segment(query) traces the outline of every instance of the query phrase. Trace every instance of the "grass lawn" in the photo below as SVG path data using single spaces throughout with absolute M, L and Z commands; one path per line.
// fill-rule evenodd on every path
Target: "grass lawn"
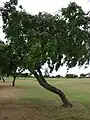
M 11 85 L 12 79 L 10 78 L 6 78 L 6 83 L 2 83 L 4 82 L 0 81 L 1 86 L 0 87 L 0 115 L 1 115 L 0 119 L 3 120 L 90 120 L 90 80 L 89 78 L 85 79 L 64 79 L 66 78 L 57 79 L 53 78 L 47 79 L 48 82 L 53 85 L 63 90 L 66 94 L 69 99 L 73 104 L 73 108 L 62 108 L 61 105 L 62 103 L 59 97 L 56 95 L 46 90 L 40 86 L 36 80 L 37 79 L 31 78 L 17 78 L 16 83 L 16 87 L 12 87 Z

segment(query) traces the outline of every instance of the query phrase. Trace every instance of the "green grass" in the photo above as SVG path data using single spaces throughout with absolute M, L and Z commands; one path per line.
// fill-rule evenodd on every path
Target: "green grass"
M 83 79 L 79 78 L 81 79 L 77 78 L 79 79 L 67 79 L 63 78 L 59 79 L 52 78 L 54 79 L 49 78 L 51 79 L 47 79 L 48 82 L 56 87 L 57 87 L 63 90 L 69 99 L 73 102 L 73 101 L 82 103 L 86 104 L 90 103 L 90 80 L 89 78 Z M 60 102 L 60 100 L 58 96 L 46 90 L 40 86 L 35 78 L 17 78 L 16 81 L 16 85 L 17 87 L 21 87 L 23 92 L 22 98 L 20 98 L 20 99 L 28 101 L 37 100 L 35 101 L 40 100 L 50 100 Z M 12 78 L 7 78 L 7 82 L 11 84 L 11 82 Z
M 47 79 L 48 82 L 53 85 L 63 90 L 67 96 L 70 100 L 71 101 L 73 102 L 74 101 L 86 104 L 90 103 L 90 79 Z M 58 96 L 46 90 L 39 85 L 37 81 L 33 78 L 34 79 L 22 80 L 16 80 L 16 86 L 22 86 L 23 90 L 23 92 L 24 96 L 21 98 L 28 101 L 29 99 L 29 101 L 33 99 L 37 99 L 36 100 L 38 99 L 43 101 L 44 100 L 50 100 L 60 102 L 60 100 Z
M 46 90 L 39 85 L 36 79 L 32 78 L 25 79 L 19 78 L 17 78 L 16 83 L 16 88 L 19 88 L 20 90 L 20 95 L 17 100 L 18 104 L 26 103 L 25 104 L 31 103 L 32 104 L 39 105 L 39 110 L 42 116 L 43 116 L 43 120 L 90 120 L 90 80 L 89 78 L 83 79 L 80 78 L 76 79 L 64 79 L 66 78 L 58 79 L 47 79 L 48 82 L 53 85 L 63 90 L 71 102 L 73 103 L 74 107 L 72 108 L 67 109 L 63 108 L 60 107 L 62 103 L 59 97 L 56 95 Z M 7 78 L 7 83 L 10 84 L 11 84 L 11 78 Z

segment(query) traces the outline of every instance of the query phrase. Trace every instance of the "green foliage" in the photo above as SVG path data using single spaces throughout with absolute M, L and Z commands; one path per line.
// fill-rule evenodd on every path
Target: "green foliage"
M 19 56 L 16 55 L 14 51 L 13 52 L 10 45 L 2 44 L 0 44 L 0 72 L 3 76 L 4 74 L 9 75 L 15 75 L 16 73 L 16 69 L 17 71 L 18 66 L 20 66 L 20 64 L 21 60 Z
M 7 46 L 4 45 L 6 44 L 0 44 L 0 74 L 6 74 L 8 70 L 8 59 L 6 54 Z
M 5 33 L 7 40 L 11 47 L 11 50 L 14 51 L 15 55 L 22 59 L 21 64 L 24 68 L 30 68 L 34 70 L 36 70 L 42 66 L 46 61 L 51 71 L 54 69 L 54 64 L 56 64 L 56 69 L 57 71 L 59 67 L 65 63 L 66 63 L 68 67 L 74 67 L 78 62 L 78 65 L 83 65 L 86 61 L 88 64 L 90 54 L 89 49 L 89 39 L 90 33 L 88 29 L 89 26 L 88 19 L 81 7 L 79 6 L 75 3 L 70 3 L 68 7 L 66 8 L 62 8 L 60 14 L 61 15 L 52 15 L 48 13 L 40 13 L 36 15 L 32 15 L 26 12 L 22 7 L 23 6 L 18 7 L 20 8 L 19 12 L 16 8 L 18 2 L 14 0 L 15 1 L 10 0 L 10 1 L 5 3 L 3 8 L 1 10 L 3 22 L 3 32 Z M 63 56 L 64 56 L 64 60 L 62 61 Z M 17 65 L 20 66 L 20 64 Z
M 72 67 L 76 65 L 76 64 L 78 60 L 78 65 L 82 65 L 85 62 L 87 62 L 88 64 L 89 54 L 87 54 L 89 51 L 88 47 L 89 48 L 88 44 L 90 33 L 88 29 L 87 29 L 89 26 L 87 16 L 86 18 L 85 13 L 80 6 L 79 6 L 75 3 L 70 3 L 68 7 L 66 8 L 62 8 L 62 20 L 63 18 L 66 22 L 67 26 L 67 33 L 68 35 L 66 39 L 67 40 L 66 43 L 67 44 L 66 55 L 65 61 L 67 61 L 67 65 L 68 63 L 69 67 Z

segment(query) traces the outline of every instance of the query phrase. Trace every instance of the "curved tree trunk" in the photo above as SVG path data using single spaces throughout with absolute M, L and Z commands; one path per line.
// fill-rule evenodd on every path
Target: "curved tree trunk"
M 52 92 L 58 95 L 61 99 L 63 103 L 63 107 L 72 107 L 72 105 L 67 98 L 63 92 L 64 91 L 62 91 L 59 89 L 47 83 L 47 82 L 44 78 L 40 70 L 38 70 L 39 75 L 38 76 L 37 72 L 33 71 L 31 71 L 34 75 L 35 77 L 38 81 L 40 85 L 51 92 Z
M 14 78 L 12 82 L 12 86 L 16 86 L 15 85 L 16 76 L 13 76 L 13 78 Z

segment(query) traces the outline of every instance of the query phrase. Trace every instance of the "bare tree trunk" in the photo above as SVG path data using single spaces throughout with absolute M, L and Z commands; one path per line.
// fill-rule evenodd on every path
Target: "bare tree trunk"
M 59 89 L 47 83 L 47 82 L 44 78 L 40 70 L 38 70 L 39 76 L 36 71 L 31 71 L 34 75 L 35 77 L 38 81 L 40 85 L 49 91 L 54 93 L 58 95 L 61 99 L 63 103 L 63 107 L 72 107 L 72 105 L 67 98 L 63 92 L 64 91 L 62 91 Z
M 12 86 L 16 86 L 15 85 L 16 76 L 13 76 L 13 78 L 14 78 L 12 82 Z
M 16 70 L 15 70 L 13 75 L 13 79 L 14 78 L 12 82 L 12 86 L 15 86 L 15 82 L 17 75 Z M 22 69 L 19 73 L 20 74 L 26 69 Z

